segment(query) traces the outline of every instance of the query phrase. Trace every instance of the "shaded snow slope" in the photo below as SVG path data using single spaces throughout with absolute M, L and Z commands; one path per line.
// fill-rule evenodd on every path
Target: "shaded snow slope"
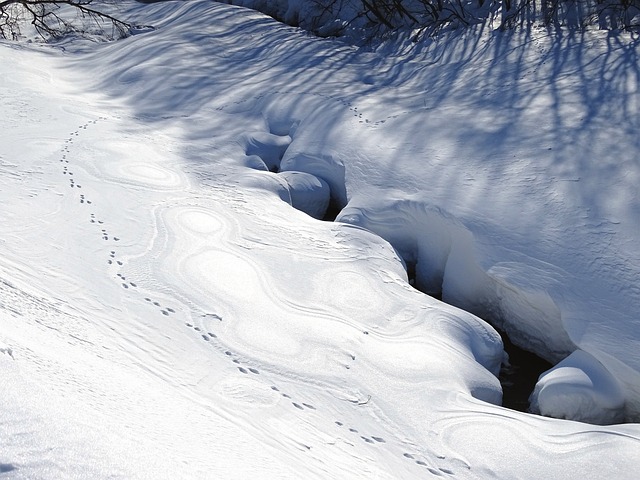
M 8 478 L 405 478 L 454 475 L 463 478 L 633 478 L 640 456 L 640 432 L 636 424 L 600 427 L 513 412 L 500 407 L 501 391 L 496 376 L 503 355 L 498 333 L 476 316 L 415 291 L 407 282 L 405 263 L 414 260 L 424 289 L 441 289 L 450 300 L 476 309 L 476 301 L 526 341 L 544 342 L 524 313 L 532 311 L 587 352 L 616 376 L 624 402 L 633 406 L 637 358 L 628 353 L 636 335 L 631 287 L 588 304 L 586 295 L 607 282 L 621 287 L 634 267 L 615 276 L 607 248 L 619 248 L 614 235 L 591 264 L 582 256 L 596 252 L 570 221 L 578 200 L 562 189 L 549 198 L 559 180 L 544 176 L 543 165 L 534 168 L 533 139 L 524 135 L 536 115 L 517 125 L 518 137 L 498 144 L 487 121 L 485 136 L 453 129 L 483 116 L 475 94 L 463 103 L 462 82 L 469 80 L 450 58 L 438 75 L 453 75 L 448 99 L 427 54 L 395 63 L 386 56 L 307 36 L 253 12 L 207 2 L 166 2 L 132 7 L 141 24 L 155 24 L 156 30 L 115 43 L 91 46 L 66 43 L 66 50 L 0 45 L 0 65 L 12 74 L 0 76 L 3 141 L 0 147 L 0 357 L 2 377 L 0 471 Z M 319 222 L 289 204 L 319 216 L 327 201 L 327 185 L 332 202 L 347 206 L 341 217 L 356 224 Z M 616 299 L 629 316 L 605 324 L 597 307 Z M 621 214 L 615 234 L 633 240 L 633 228 Z M 581 337 L 565 318 L 592 309 L 582 322 Z M 465 53 L 478 68 L 488 61 L 476 46 Z M 616 142 L 634 146 L 630 134 L 618 129 Z M 540 184 L 522 177 L 528 166 L 539 172 Z M 562 323 L 540 313 L 558 310 Z M 632 261 L 635 245 L 625 243 L 627 258 Z M 432 81 L 432 105 L 423 86 Z M 588 278 L 594 285 L 580 291 L 580 281 Z M 506 157 L 507 146 L 514 147 L 516 161 Z M 528 218 L 513 207 L 528 207 Z M 460 154 L 473 146 L 474 157 Z M 485 296 L 469 295 L 472 286 Z M 561 342 L 553 351 L 571 349 Z M 572 251 L 564 240 L 572 233 Z

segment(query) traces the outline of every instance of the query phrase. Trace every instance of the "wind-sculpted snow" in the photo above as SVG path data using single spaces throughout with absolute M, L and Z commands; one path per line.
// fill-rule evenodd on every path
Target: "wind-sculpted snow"
M 351 200 L 338 217 L 338 221 L 359 225 L 376 232 L 396 246 L 405 261 L 415 264 L 416 286 L 425 292 L 442 296 L 443 300 L 479 314 L 484 318 L 489 319 L 499 328 L 507 332 L 512 341 L 528 347 L 547 359 L 558 361 L 573 351 L 575 347 L 562 325 L 559 309 L 545 289 L 554 280 L 551 268 L 540 270 L 528 263 L 498 263 L 487 269 L 482 266 L 486 245 L 483 240 L 442 209 L 426 206 L 422 203 L 407 199 L 383 202 L 366 199 L 363 207 L 358 207 L 359 198 Z M 526 273 L 528 281 L 522 282 L 518 277 Z M 513 274 L 517 277 L 513 280 L 509 274 Z
M 281 168 L 285 171 L 296 172 L 303 172 L 318 177 L 328 184 L 331 194 L 330 196 L 340 205 L 345 205 L 347 201 L 347 197 L 345 181 L 345 167 L 342 161 L 333 157 L 329 152 L 319 156 L 310 156 L 301 154 L 290 156 L 285 156 L 281 164 Z
M 315 218 L 320 219 L 324 217 L 330 204 L 331 192 L 329 185 L 321 178 L 307 173 L 296 171 L 284 171 L 278 175 L 285 179 L 288 184 L 292 199 L 292 205 L 297 209 L 302 211 Z
M 179 293 L 196 305 L 200 299 L 217 299 L 219 314 L 227 323 L 226 329 L 235 350 L 246 356 L 264 355 L 263 362 L 285 364 L 302 378 L 306 374 L 328 376 L 341 356 L 339 350 L 347 345 L 370 344 L 364 353 L 354 351 L 362 362 L 384 368 L 403 363 L 396 350 L 386 347 L 379 351 L 379 337 L 393 337 L 401 333 L 389 325 L 406 296 L 413 298 L 415 293 L 402 287 L 403 270 L 400 262 L 387 244 L 366 231 L 338 225 L 322 232 L 311 224 L 306 227 L 299 219 L 294 229 L 284 215 L 281 219 L 276 212 L 267 219 L 257 213 L 263 208 L 248 205 L 235 209 L 234 224 L 229 225 L 224 211 L 215 216 L 215 209 L 174 208 L 162 215 L 160 223 L 166 230 L 167 238 L 157 237 L 158 245 L 172 245 L 164 252 L 151 251 L 150 255 L 159 258 L 159 271 L 176 272 L 183 285 Z M 498 339 L 494 335 L 489 346 L 477 351 L 479 362 L 495 370 L 501 361 Z M 443 338 L 426 341 L 423 356 L 417 354 L 407 369 L 424 371 L 428 368 L 428 351 L 438 344 L 446 345 L 450 340 Z M 285 245 L 271 245 L 260 237 L 275 231 L 289 239 Z M 396 281 L 380 282 L 380 276 Z M 499 393 L 495 392 L 492 399 L 499 402 Z M 319 271 L 317 262 L 326 265 Z M 435 369 L 430 375 L 442 374 Z M 288 268 L 276 268 L 288 264 Z
M 532 395 L 532 411 L 559 418 L 567 418 L 599 424 L 609 424 L 623 421 L 622 413 L 624 409 L 624 397 L 621 389 L 617 382 L 597 360 L 584 352 L 576 350 L 551 370 L 542 375 Z
M 501 122 L 476 93 L 464 102 L 460 85 L 471 85 L 452 59 L 432 71 L 430 56 L 390 60 L 331 41 L 314 39 L 247 10 L 199 1 L 130 5 L 140 22 L 157 28 L 121 42 L 64 50 L 0 46 L 0 64 L 12 74 L 0 76 L 3 141 L 0 145 L 0 363 L 2 377 L 0 472 L 7 478 L 420 478 L 424 477 L 634 479 L 640 458 L 639 425 L 595 426 L 512 411 L 499 406 L 502 392 L 496 377 L 504 354 L 498 332 L 475 315 L 426 295 L 410 286 L 407 269 L 415 268 L 417 287 L 488 315 L 515 338 L 553 357 L 579 349 L 540 382 L 537 399 L 540 412 L 598 422 L 632 418 L 638 391 L 633 275 L 635 247 L 618 239 L 633 239 L 633 218 L 610 204 L 600 224 L 589 211 L 577 216 L 579 194 L 603 200 L 595 187 L 582 193 L 571 170 L 550 178 L 576 165 L 557 165 L 524 133 L 544 96 L 536 98 L 505 141 L 513 155 L 489 142 Z M 336 223 L 318 221 L 327 203 L 344 208 Z M 476 48 L 465 61 L 483 69 L 493 56 Z M 591 403 L 585 408 L 557 404 L 563 396 Z M 465 56 L 466 39 L 453 37 L 453 54 Z M 514 72 L 491 73 L 497 90 Z M 615 176 L 621 199 L 629 194 L 628 185 Z M 611 251 L 626 253 L 615 264 Z

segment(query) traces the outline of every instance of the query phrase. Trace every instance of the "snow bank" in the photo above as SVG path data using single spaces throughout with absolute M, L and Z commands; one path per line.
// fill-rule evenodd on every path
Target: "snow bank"
M 347 196 L 345 184 L 345 165 L 340 159 L 333 156 L 329 150 L 321 155 L 290 154 L 290 153 L 285 154 L 281 164 L 282 171 L 295 171 L 304 172 L 320 179 L 330 187 L 330 195 L 333 200 L 340 205 L 345 205 L 347 201 Z
M 618 383 L 600 362 L 586 352 L 576 350 L 552 369 L 542 375 L 539 380 L 531 397 L 531 408 L 532 412 L 557 418 L 563 418 L 603 425 L 622 422 L 624 418 L 624 394 Z
M 462 27 L 483 23 L 511 27 L 516 26 L 527 27 L 537 22 L 552 25 L 577 28 L 596 24 L 599 28 L 614 29 L 633 29 L 638 27 L 637 19 L 640 14 L 640 6 L 633 2 L 614 0 L 584 0 L 578 5 L 573 1 L 561 1 L 550 4 L 544 1 L 514 0 L 508 3 L 490 0 L 461 2 L 453 0 L 444 0 L 434 3 L 417 0 L 365 2 L 358 0 L 225 0 L 228 3 L 258 10 L 290 25 L 299 26 L 323 36 L 342 35 L 359 30 L 373 30 L 376 35 L 395 29 L 439 27 L 445 26 Z
M 248 172 L 238 175 L 236 181 L 238 186 L 242 188 L 254 188 L 262 191 L 266 191 L 271 193 L 291 206 L 292 200 L 289 188 L 289 185 L 284 178 L 272 174 L 269 172 L 257 171 L 255 172 Z
M 282 136 L 264 132 L 246 133 L 239 141 L 243 145 L 248 156 L 259 156 L 268 168 L 273 171 L 279 169 L 280 162 L 287 148 L 292 140 L 287 136 Z
M 274 1 L 254 0 L 227 0 L 225 3 L 246 7 L 260 11 L 275 18 L 289 25 L 296 26 L 313 31 L 318 35 L 327 36 L 341 35 L 350 27 L 361 27 L 369 22 L 362 16 L 362 5 L 351 1 L 343 2 L 311 2 L 303 0 L 278 0 Z
M 324 180 L 308 173 L 293 171 L 284 171 L 278 174 L 280 177 L 284 178 L 288 185 L 291 195 L 291 203 L 293 207 L 306 213 L 314 218 L 323 219 L 329 205 L 331 193 L 329 186 Z
M 236 158 L 236 165 L 246 165 L 246 131 L 291 138 L 289 146 L 273 155 L 275 169 L 307 172 L 328 183 L 334 204 L 349 207 L 339 218 L 363 226 L 389 240 L 409 265 L 415 264 L 418 285 L 425 291 L 443 294 L 443 299 L 495 322 L 519 344 L 555 362 L 579 348 L 599 359 L 623 387 L 627 420 L 637 419 L 640 407 L 640 357 L 628 354 L 640 332 L 636 278 L 640 255 L 636 221 L 640 210 L 634 180 L 639 174 L 633 151 L 639 144 L 634 130 L 625 126 L 638 120 L 625 106 L 638 102 L 635 84 L 624 75 L 602 78 L 603 69 L 624 67 L 633 61 L 637 45 L 620 35 L 611 47 L 606 33 L 580 32 L 557 38 L 542 30 L 508 32 L 470 31 L 412 45 L 388 43 L 365 53 L 330 40 L 331 56 L 323 54 L 322 41 L 302 35 L 293 42 L 280 24 L 270 35 L 260 35 L 269 22 L 257 15 L 253 24 L 241 28 L 259 42 L 261 57 L 240 47 L 219 31 L 216 40 L 225 45 L 227 58 L 222 59 L 212 50 L 199 57 L 194 79 L 206 76 L 206 63 L 224 61 L 228 71 L 244 60 L 278 58 L 274 68 L 243 83 L 220 84 L 213 98 L 197 92 L 184 111 L 191 112 L 196 104 L 207 135 L 217 129 L 216 146 L 208 155 Z M 149 69 L 144 95 L 131 90 L 128 98 L 146 113 L 152 76 L 160 72 Z M 593 98 L 586 94 L 593 84 L 608 94 Z M 169 83 L 155 86 L 156 99 L 169 91 Z M 223 130 L 209 114 L 213 112 L 225 118 Z M 271 86 L 266 93 L 260 86 L 261 78 Z M 290 80 L 276 82 L 275 72 Z M 229 19 L 242 10 L 228 10 Z
M 558 362 L 576 348 L 563 328 L 559 309 L 546 291 L 555 280 L 548 269 L 536 269 L 531 263 L 497 263 L 487 269 L 482 266 L 483 246 L 470 230 L 442 209 L 407 199 L 386 201 L 355 197 L 339 215 L 337 221 L 358 225 L 377 233 L 394 245 L 406 263 L 415 266 L 416 288 L 433 295 L 442 296 L 443 300 L 479 315 L 507 333 L 515 344 L 533 351 L 552 362 Z M 392 192 L 390 196 L 401 197 L 400 192 Z

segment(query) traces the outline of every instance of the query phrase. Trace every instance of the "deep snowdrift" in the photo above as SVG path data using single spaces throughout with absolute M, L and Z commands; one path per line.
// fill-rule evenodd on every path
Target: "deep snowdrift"
M 537 393 L 539 411 L 557 404 L 558 395 L 602 400 L 577 411 L 591 421 L 634 419 L 639 403 L 637 190 L 637 73 L 629 67 L 637 47 L 625 36 L 546 37 L 546 33 L 500 34 L 476 32 L 418 46 L 402 55 L 398 44 L 365 53 L 335 41 L 319 40 L 243 9 L 196 1 L 130 6 L 140 24 L 153 24 L 157 29 L 113 44 L 91 45 L 70 41 L 61 50 L 0 44 L 1 66 L 12 74 L 0 76 L 3 140 L 0 149 L 0 292 L 2 389 L 0 470 L 9 478 L 415 478 L 429 474 L 482 478 L 634 478 L 640 457 L 640 431 L 635 424 L 601 427 L 519 413 L 499 407 L 501 392 L 496 376 L 503 354 L 498 333 L 473 315 L 417 292 L 407 283 L 406 263 L 415 262 L 418 286 L 500 323 L 513 337 L 556 359 L 580 349 L 548 376 Z M 328 200 L 345 207 L 337 223 L 320 222 L 288 204 L 319 218 Z

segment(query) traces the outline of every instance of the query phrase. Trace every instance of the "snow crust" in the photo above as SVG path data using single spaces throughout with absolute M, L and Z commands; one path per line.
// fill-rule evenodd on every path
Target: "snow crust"
M 464 478 L 635 478 L 640 456 L 638 424 L 598 426 L 511 411 L 500 407 L 501 389 L 496 377 L 503 355 L 501 339 L 491 326 L 459 306 L 490 318 L 519 342 L 554 360 L 569 357 L 540 380 L 533 401 L 542 414 L 601 423 L 637 420 L 640 402 L 638 251 L 637 81 L 627 68 L 637 49 L 631 37 L 593 32 L 556 38 L 544 32 L 456 34 L 406 50 L 402 42 L 364 51 L 336 41 L 313 38 L 255 12 L 205 1 L 118 4 L 140 24 L 156 27 L 117 43 L 88 44 L 74 38 L 56 47 L 0 44 L 0 116 L 3 134 L 0 150 L 0 389 L 0 470 L 5 478 L 417 478 L 446 475 Z M 316 221 L 329 199 L 344 207 L 336 223 Z M 447 305 L 410 287 L 405 270 L 414 263 L 418 286 L 458 306 Z

